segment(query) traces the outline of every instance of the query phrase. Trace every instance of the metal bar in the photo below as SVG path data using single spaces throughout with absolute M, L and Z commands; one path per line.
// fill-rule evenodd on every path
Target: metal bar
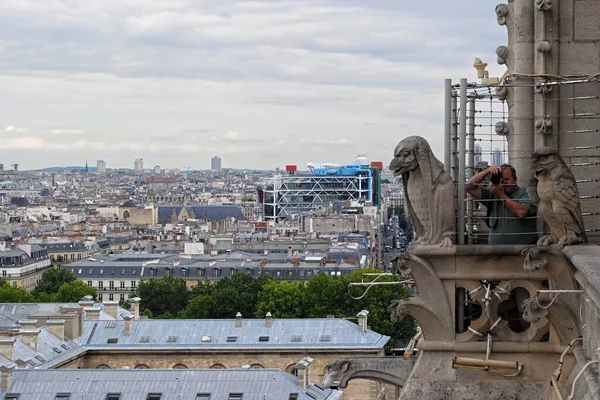
M 587 291 L 583 290 L 536 290 L 536 293 L 540 294 L 547 293 L 584 293 Z
M 467 171 L 468 173 L 467 178 L 471 178 L 474 174 L 475 142 L 475 100 L 471 98 L 468 102 L 469 105 L 468 110 L 468 117 L 469 121 L 468 128 L 468 146 Z M 469 244 L 473 244 L 473 226 L 474 222 L 473 220 L 474 204 L 472 196 L 468 195 L 467 200 L 467 243 Z
M 392 276 L 396 274 L 390 273 L 363 273 L 362 276 Z
M 451 90 L 452 83 L 452 79 L 445 79 L 445 89 L 444 93 L 445 99 L 444 127 L 444 139 L 445 137 L 444 146 L 444 168 L 447 173 L 451 174 L 451 151 L 452 129 L 451 112 L 452 114 L 452 88 Z
M 458 158 L 457 149 L 458 145 L 457 138 L 458 123 L 457 114 L 457 100 L 456 91 L 452 91 L 451 96 L 451 144 L 450 148 L 451 156 L 451 177 L 453 181 L 456 181 L 457 177 Z
M 408 281 L 394 282 L 369 282 L 371 283 L 363 282 L 353 282 L 349 283 L 349 286 L 365 286 L 386 285 L 391 285 L 406 284 L 410 284 L 414 283 L 413 279 Z
M 458 221 L 457 244 L 465 244 L 465 181 L 466 141 L 467 129 L 466 125 L 467 85 L 467 78 L 461 78 L 460 83 L 460 104 L 459 127 L 459 151 L 458 174 Z

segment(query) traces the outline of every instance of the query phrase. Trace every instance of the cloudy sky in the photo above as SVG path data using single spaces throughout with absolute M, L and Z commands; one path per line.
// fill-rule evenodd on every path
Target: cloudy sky
M 0 164 L 19 163 L 22 169 L 85 164 L 104 158 L 108 167 L 133 167 L 134 158 L 143 157 L 146 167 L 207 169 L 214 154 L 221 157 L 225 168 L 273 168 L 291 163 L 304 167 L 307 162 L 351 163 L 359 152 L 373 160 L 390 161 L 395 144 L 405 136 L 421 135 L 429 140 L 439 158 L 443 158 L 443 78 L 477 80 L 472 63 L 476 55 L 488 63 L 492 76 L 504 72 L 495 62 L 495 46 L 506 43 L 506 31 L 495 22 L 494 3 L 478 0 L 430 1 L 366 0 L 267 0 L 249 1 L 215 0 L 0 0 Z

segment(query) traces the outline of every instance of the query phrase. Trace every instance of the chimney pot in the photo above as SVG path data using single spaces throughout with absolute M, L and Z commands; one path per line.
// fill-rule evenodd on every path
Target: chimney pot
M 272 315 L 270 312 L 267 312 L 266 317 L 266 327 L 270 328 L 271 327 L 272 327 L 273 320 Z
M 242 316 L 240 312 L 239 312 L 236 314 L 235 327 L 238 328 L 242 327 Z
M 128 316 L 124 316 L 123 319 L 125 323 L 125 335 L 128 336 L 130 335 L 132 327 L 132 320 L 134 319 L 133 316 L 127 315 Z
M 65 320 L 47 320 L 46 323 L 50 332 L 51 333 L 62 341 L 63 340 L 65 339 Z
M 369 329 L 367 323 L 367 317 L 369 313 L 369 311 L 365 310 L 363 310 L 357 314 L 358 324 L 359 330 L 364 333 Z
M 27 345 L 37 351 L 38 350 L 39 336 L 40 330 L 38 329 L 21 329 L 20 332 L 21 337 L 24 344 Z
M 141 298 L 137 297 L 136 297 L 128 299 L 128 300 L 131 306 L 130 308 L 130 312 L 132 313 L 134 319 L 139 320 L 140 318 L 140 306 Z
M 90 320 L 99 320 L 100 318 L 100 314 L 101 308 L 99 307 L 88 307 L 84 309 L 87 319 Z
M 13 361 L 14 355 L 14 347 L 15 339 L 14 337 L 12 338 L 8 338 L 0 339 L 0 354 L 12 361 Z
M 12 385 L 13 371 L 16 365 L 17 364 L 11 363 L 11 365 L 5 365 L 0 367 L 0 392 L 8 392 Z
M 116 319 L 118 318 L 118 301 L 104 301 L 103 303 L 105 311 L 111 316 Z

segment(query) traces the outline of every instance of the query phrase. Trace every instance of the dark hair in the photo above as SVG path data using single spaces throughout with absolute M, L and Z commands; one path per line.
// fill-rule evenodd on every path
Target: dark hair
M 505 163 L 500 165 L 501 170 L 508 169 L 510 169 L 512 174 L 513 179 L 514 178 L 517 178 L 517 176 L 515 168 L 511 165 L 507 163 Z

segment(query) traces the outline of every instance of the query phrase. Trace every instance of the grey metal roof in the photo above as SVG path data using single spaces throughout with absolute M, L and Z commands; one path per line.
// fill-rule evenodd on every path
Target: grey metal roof
M 35 314 L 56 314 L 57 319 L 59 316 L 61 308 L 79 308 L 79 303 L 0 303 L 0 318 L 1 318 L 7 321 L 12 321 L 16 322 L 20 320 L 31 319 L 35 319 Z M 102 303 L 99 303 L 94 305 L 102 308 L 99 317 L 100 320 L 112 320 L 116 319 L 104 311 Z M 120 307 L 117 310 L 118 319 L 122 319 L 123 315 L 132 315 L 129 311 Z
M 226 350 L 239 349 L 346 349 L 379 351 L 390 338 L 370 330 L 364 333 L 359 330 L 357 325 L 344 319 L 330 318 L 313 318 L 309 319 L 273 319 L 272 327 L 266 327 L 265 319 L 243 319 L 241 328 L 237 328 L 233 319 L 175 320 L 132 320 L 132 328 L 129 336 L 125 335 L 124 321 L 109 322 L 85 320 L 83 334 L 78 340 L 89 349 L 133 349 L 137 350 L 172 349 L 180 348 L 189 350 L 194 349 Z M 108 343 L 108 339 L 118 339 L 116 343 Z M 141 337 L 147 339 L 142 342 Z
M 288 400 L 291 393 L 298 393 L 298 400 L 332 400 L 340 398 L 341 392 L 313 385 L 305 389 L 299 387 L 293 375 L 276 369 L 244 369 L 212 370 L 208 369 L 192 370 L 173 369 L 169 370 L 137 370 L 133 369 L 107 370 L 62 369 L 58 370 L 14 370 L 13 381 L 9 393 L 20 393 L 19 400 L 42 400 L 53 399 L 57 393 L 70 393 L 70 399 L 104 400 L 108 393 L 121 393 L 120 400 L 146 400 L 149 393 L 161 393 L 161 400 L 196 400 L 197 393 L 211 393 L 210 400 L 228 400 L 230 393 L 243 393 L 242 400 Z
M 197 220 L 198 219 L 215 220 L 233 217 L 237 220 L 244 220 L 245 218 L 241 209 L 237 206 L 213 205 L 209 206 L 186 206 L 187 213 L 189 214 L 192 210 Z M 157 221 L 159 224 L 170 223 L 174 211 L 178 215 L 183 207 L 184 206 L 158 206 L 158 216 Z
M 84 347 L 65 337 L 65 340 L 61 340 L 52 334 L 44 327 L 41 327 L 38 339 L 38 349 L 37 351 L 22 342 L 17 335 L 14 347 L 14 352 L 13 359 L 27 361 L 32 367 L 43 368 L 50 368 L 60 364 L 72 358 L 79 356 L 87 351 Z

